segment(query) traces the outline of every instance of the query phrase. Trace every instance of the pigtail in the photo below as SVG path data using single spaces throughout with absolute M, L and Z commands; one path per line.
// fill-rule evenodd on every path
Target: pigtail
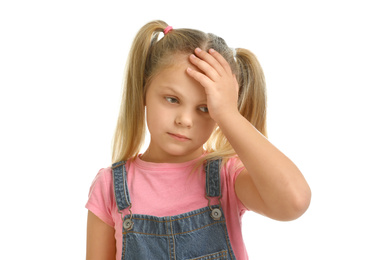
M 138 154 L 144 142 L 146 130 L 145 117 L 145 85 L 149 74 L 147 66 L 149 55 L 154 44 L 158 39 L 159 34 L 167 27 L 167 23 L 160 21 L 154 21 L 147 24 L 140 29 L 135 38 L 132 45 L 127 62 L 123 88 L 122 100 L 116 128 L 113 140 L 112 151 L 112 162 L 114 163 L 119 161 L 126 160 Z
M 238 107 L 241 114 L 259 131 L 265 136 L 267 137 L 266 120 L 266 108 L 267 104 L 266 91 L 266 85 L 263 71 L 255 55 L 247 49 L 237 48 L 235 57 L 238 67 L 238 77 L 237 77 L 240 89 L 239 90 L 239 94 Z

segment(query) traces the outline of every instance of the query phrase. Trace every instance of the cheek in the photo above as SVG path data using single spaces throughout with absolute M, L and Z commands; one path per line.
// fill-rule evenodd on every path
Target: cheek
M 146 117 L 147 125 L 149 129 L 155 127 L 159 127 L 164 126 L 167 120 L 169 120 L 170 115 L 169 114 L 165 108 L 164 110 L 164 106 L 161 105 L 156 103 L 148 103 L 148 106 L 146 106 Z
M 154 110 L 147 110 L 147 115 L 146 119 L 148 130 L 151 132 L 149 133 L 153 133 L 154 129 L 157 129 L 159 125 L 159 121 L 156 115 L 153 111 Z
M 202 133 L 200 133 L 203 137 L 204 139 L 208 139 L 212 133 L 216 126 L 216 123 L 212 120 L 204 120 L 202 129 L 203 129 Z
M 213 121 L 208 123 L 210 124 L 207 125 L 208 132 L 211 134 L 216 127 L 216 123 L 212 120 Z

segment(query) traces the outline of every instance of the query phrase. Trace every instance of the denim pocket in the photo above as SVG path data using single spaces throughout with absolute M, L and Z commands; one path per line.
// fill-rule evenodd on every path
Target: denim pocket
M 187 260 L 226 260 L 227 258 L 227 250 L 223 250 L 225 251 L 222 251 L 206 255 L 194 258 L 186 259 Z

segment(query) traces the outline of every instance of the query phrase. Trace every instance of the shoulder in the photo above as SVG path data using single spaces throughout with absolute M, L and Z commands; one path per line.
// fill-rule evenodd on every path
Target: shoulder
M 235 185 L 239 175 L 242 173 L 245 168 L 239 158 L 236 156 L 237 157 L 232 157 L 223 162 L 220 172 L 221 184 L 227 189 L 231 192 L 235 192 Z
M 111 169 L 110 167 L 106 167 L 108 168 L 103 168 L 99 170 L 94 179 L 90 187 L 89 193 L 88 200 L 86 204 L 86 208 L 96 215 L 98 217 L 107 224 L 114 227 L 113 215 L 112 217 L 112 212 L 115 212 L 115 202 L 113 188 Z
M 112 169 L 111 167 L 107 167 L 105 168 L 101 168 L 98 172 L 94 180 L 95 182 L 98 179 L 105 179 L 110 178 L 111 175 L 112 177 Z
M 224 177 L 233 179 L 235 182 L 235 180 L 240 173 L 245 169 L 244 166 L 241 161 L 237 156 L 233 156 L 235 157 L 228 158 L 223 164 L 221 168 L 221 173 Z
M 95 206 L 96 207 L 105 207 L 109 205 L 113 205 L 114 200 L 113 195 L 114 197 L 113 186 L 113 182 L 111 166 L 106 168 L 104 168 L 100 169 L 93 180 L 89 190 L 88 202 L 87 206 L 88 205 L 90 204 Z
M 104 168 L 100 169 L 93 180 L 93 181 L 90 188 L 90 195 L 96 187 L 103 188 L 108 188 L 112 183 L 112 171 L 111 167 L 106 167 L 108 168 Z
M 234 217 L 241 216 L 247 209 L 241 202 L 236 193 L 235 189 L 237 180 L 239 175 L 244 172 L 245 168 L 240 159 L 237 156 L 229 158 L 222 166 L 221 169 L 221 182 L 222 188 L 228 195 L 226 199 L 228 204 L 227 208 L 238 214 Z M 224 196 L 222 200 L 225 200 Z

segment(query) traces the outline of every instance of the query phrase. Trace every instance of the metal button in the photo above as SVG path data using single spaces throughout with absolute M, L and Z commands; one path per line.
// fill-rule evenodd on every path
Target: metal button
M 125 230 L 130 230 L 132 229 L 134 224 L 132 220 L 131 219 L 127 219 L 123 222 L 123 226 Z
M 216 209 L 213 209 L 211 213 L 211 217 L 215 220 L 219 220 L 222 216 L 222 212 L 221 211 L 219 208 L 214 208 Z

